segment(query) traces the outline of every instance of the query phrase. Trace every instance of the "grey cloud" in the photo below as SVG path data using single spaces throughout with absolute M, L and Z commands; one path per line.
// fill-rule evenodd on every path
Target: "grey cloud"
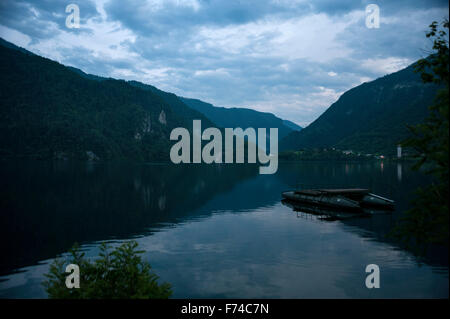
M 81 24 L 88 19 L 98 14 L 94 3 L 90 1 L 77 1 L 55 0 L 27 1 L 3 0 L 0 3 L 0 23 L 11 28 L 21 32 L 31 37 L 33 42 L 41 39 L 54 37 L 58 33 L 60 29 L 65 28 L 65 21 L 68 14 L 65 11 L 66 6 L 71 3 L 77 4 L 80 9 L 80 20 Z M 79 32 L 86 32 L 85 28 L 80 30 L 73 30 Z
M 150 36 L 154 34 L 160 34 L 171 35 L 173 32 L 182 31 L 199 26 L 212 25 L 221 26 L 233 24 L 242 24 L 258 20 L 268 15 L 299 16 L 308 13 L 310 6 L 306 4 L 288 5 L 284 1 L 250 0 L 245 1 L 237 0 L 198 0 L 199 7 L 184 5 L 180 5 L 175 2 L 169 1 L 163 2 L 162 7 L 151 6 L 148 2 L 144 2 L 135 0 L 125 2 L 118 0 L 111 0 L 105 6 L 109 19 L 121 21 L 125 26 L 134 30 L 143 35 Z

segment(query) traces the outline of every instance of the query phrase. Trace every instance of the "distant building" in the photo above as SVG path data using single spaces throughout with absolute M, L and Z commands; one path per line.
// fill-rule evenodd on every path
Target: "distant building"
M 402 156 L 402 149 L 400 143 L 397 147 L 397 158 L 399 158 L 399 160 Z

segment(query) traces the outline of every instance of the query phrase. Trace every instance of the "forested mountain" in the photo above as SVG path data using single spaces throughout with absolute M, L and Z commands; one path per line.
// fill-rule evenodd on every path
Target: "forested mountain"
M 78 70 L 36 55 L 2 40 L 0 44 L 0 99 L 2 103 L 0 109 L 0 157 L 13 156 L 44 158 L 98 158 L 102 159 L 123 158 L 138 160 L 168 160 L 171 142 L 169 136 L 172 129 L 176 127 L 192 128 L 192 119 L 200 119 L 208 126 L 214 125 L 205 116 L 185 106 L 175 98 L 170 101 L 153 92 L 122 80 L 107 79 L 85 74 Z
M 242 108 L 233 108 L 217 107 L 209 103 L 196 99 L 191 99 L 178 96 L 172 93 L 163 91 L 151 85 L 142 83 L 137 81 L 128 81 L 128 83 L 136 87 L 153 92 L 160 97 L 181 115 L 192 117 L 198 112 L 202 114 L 212 122 L 216 128 L 233 128 L 240 127 L 243 129 L 250 127 L 257 128 L 279 128 L 279 138 L 283 138 L 293 131 L 299 131 L 303 128 L 288 120 L 284 120 L 277 117 L 271 113 L 261 112 L 250 109 Z M 80 70 L 75 68 L 69 67 L 69 68 L 87 78 L 101 81 L 107 79 L 95 75 L 87 74 Z
M 301 130 L 301 127 L 290 121 L 280 119 L 271 113 L 259 112 L 251 109 L 243 108 L 233 108 L 217 107 L 209 103 L 204 102 L 200 100 L 187 98 L 180 98 L 184 103 L 193 109 L 203 114 L 212 121 L 221 127 L 229 127 L 231 128 L 240 127 L 244 129 L 249 127 L 258 128 L 278 128 L 278 135 L 280 139 L 295 131 Z
M 428 107 L 432 102 L 438 89 L 436 85 L 423 83 L 419 74 L 415 73 L 412 65 L 406 68 L 368 83 L 364 83 L 346 92 L 317 119 L 308 126 L 299 132 L 293 132 L 280 142 L 280 150 L 292 150 L 334 147 L 343 150 L 351 150 L 372 153 L 394 154 L 396 150 L 396 145 L 408 135 L 407 125 L 413 125 L 423 121 L 428 112 Z
M 408 135 L 406 124 L 413 125 L 423 121 L 438 88 L 434 85 L 422 83 L 420 76 L 413 71 L 413 66 L 356 87 L 346 92 L 315 121 L 306 128 L 302 129 L 292 122 L 280 119 L 272 114 L 241 108 L 220 108 L 199 100 L 180 97 L 139 82 L 118 80 L 87 74 L 76 68 L 68 67 L 34 54 L 0 39 L 0 98 L 2 102 L 0 110 L 0 157 L 17 156 L 44 158 L 98 158 L 102 159 L 121 158 L 141 160 L 168 160 L 170 145 L 169 134 L 174 127 L 192 128 L 192 119 L 201 119 L 203 128 L 210 127 L 278 127 L 281 150 L 291 150 L 334 147 L 339 149 L 375 153 L 393 154 L 398 143 Z
M 175 127 L 192 128 L 192 119 L 202 119 L 202 128 L 211 127 L 255 127 L 278 127 L 280 139 L 299 127 L 292 122 L 282 120 L 269 113 L 264 113 L 246 109 L 232 109 L 218 108 L 201 101 L 181 98 L 174 94 L 162 91 L 153 86 L 134 81 L 124 81 L 87 74 L 77 68 L 66 66 L 39 56 L 0 38 L 0 98 L 2 102 L 0 113 L 0 157 L 69 158 L 109 159 L 116 158 L 151 161 L 168 160 L 170 146 L 174 143 L 168 139 L 171 131 Z M 203 104 L 204 108 L 192 107 Z

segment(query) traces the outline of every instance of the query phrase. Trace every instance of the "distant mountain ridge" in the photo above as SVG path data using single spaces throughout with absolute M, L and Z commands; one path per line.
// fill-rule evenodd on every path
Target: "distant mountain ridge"
M 347 91 L 318 118 L 308 126 L 299 132 L 293 132 L 280 141 L 280 150 L 292 150 L 320 148 L 335 148 L 343 150 L 351 150 L 366 153 L 375 153 L 394 154 L 398 143 L 408 136 L 407 125 L 414 125 L 422 122 L 428 113 L 428 107 L 432 102 L 439 88 L 433 84 L 423 84 L 419 74 L 414 72 L 414 63 L 404 69 L 377 79 L 371 82 L 362 84 Z
M 299 131 L 303 129 L 304 128 L 291 121 L 287 120 L 283 120 L 284 125 L 290 128 L 295 131 Z
M 277 117 L 271 113 L 261 112 L 245 108 L 232 108 L 218 107 L 200 100 L 196 99 L 181 97 L 180 99 L 188 106 L 204 115 L 219 126 L 230 128 L 240 127 L 244 129 L 250 127 L 257 129 L 258 128 L 278 128 L 278 135 L 280 139 L 286 136 L 292 132 L 301 130 L 301 127 L 290 121 L 284 120 Z

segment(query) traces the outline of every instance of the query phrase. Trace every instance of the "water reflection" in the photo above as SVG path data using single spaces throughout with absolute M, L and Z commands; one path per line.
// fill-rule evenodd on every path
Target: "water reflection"
M 366 263 L 379 262 L 386 276 L 385 289 L 372 295 L 385 297 L 448 296 L 448 256 L 439 249 L 425 260 L 426 267 L 418 267 L 415 257 L 400 249 L 385 236 L 404 210 L 408 208 L 411 191 L 426 181 L 423 176 L 403 165 L 399 179 L 397 164 L 385 163 L 382 171 L 378 162 L 344 163 L 281 163 L 276 175 L 258 175 L 258 166 L 200 165 L 183 166 L 165 165 L 134 165 L 123 163 L 95 164 L 60 162 L 55 163 L 3 162 L 0 171 L 0 190 L 3 195 L 0 202 L 2 257 L 0 270 L 5 275 L 21 268 L 25 272 L 6 276 L 0 284 L 0 297 L 43 297 L 40 282 L 47 268 L 47 264 L 35 265 L 66 251 L 76 241 L 82 243 L 89 255 L 96 256 L 98 241 L 110 239 L 121 240 L 135 237 L 146 251 L 146 257 L 163 280 L 173 283 L 176 297 L 371 297 L 370 293 L 360 286 Z M 301 185 L 316 187 L 326 185 L 368 188 L 376 193 L 396 200 L 396 210 L 391 214 L 329 222 L 298 218 L 291 208 L 281 205 L 281 192 Z M 420 278 L 415 284 L 394 280 L 395 276 L 411 281 Z
M 191 215 L 194 210 L 204 204 L 216 194 L 229 190 L 237 183 L 257 174 L 257 169 L 251 166 L 227 166 L 222 169 L 213 165 L 202 165 L 189 167 L 161 165 L 135 165 L 119 163 L 105 165 L 88 163 L 55 162 L 55 163 L 36 162 L 10 163 L 3 163 L 0 176 L 1 206 L 1 229 L 0 236 L 3 256 L 0 268 L 0 274 L 52 257 L 67 250 L 76 241 L 81 243 L 109 238 L 125 238 L 142 234 L 148 226 L 160 223 L 174 223 L 181 219 Z
M 402 179 L 402 164 L 403 163 L 399 162 L 397 164 L 397 178 L 400 183 Z

